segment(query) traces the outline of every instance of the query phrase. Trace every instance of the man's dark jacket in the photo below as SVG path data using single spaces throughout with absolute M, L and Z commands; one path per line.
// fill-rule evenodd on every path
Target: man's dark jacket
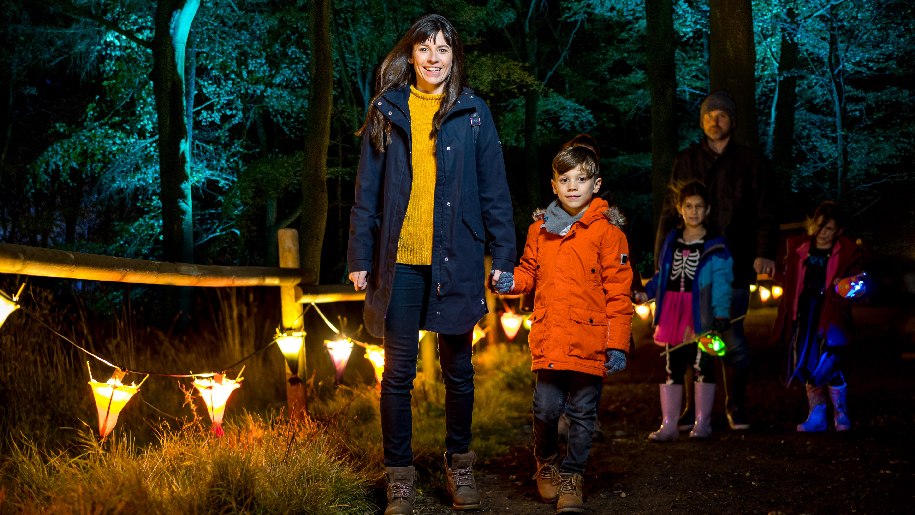
M 693 179 L 701 180 L 708 188 L 711 199 L 711 212 L 707 221 L 707 226 L 724 237 L 734 260 L 734 288 L 746 288 L 756 280 L 756 274 L 752 266 L 755 258 L 762 257 L 774 260 L 777 252 L 779 229 L 776 213 L 775 195 L 772 172 L 767 160 L 754 150 L 731 140 L 720 156 L 714 153 L 704 137 L 701 142 L 686 149 L 676 156 L 670 180 L 669 189 L 660 218 L 655 247 L 655 256 L 665 235 L 676 226 L 678 215 L 676 209 L 676 190 L 684 183 Z
M 452 109 L 446 116 L 437 137 L 435 151 L 437 166 L 433 222 L 434 226 L 431 269 L 432 281 L 424 329 L 445 334 L 467 333 L 487 311 L 484 295 L 484 244 L 489 234 L 493 270 L 512 271 L 516 258 L 513 211 L 506 179 L 502 151 L 495 124 L 488 106 L 469 89 L 465 89 Z M 409 88 L 392 91 L 375 100 L 377 109 L 391 122 L 391 139 L 383 152 L 374 148 L 369 140 L 370 126 L 364 131 L 354 204 L 351 214 L 348 249 L 348 270 L 369 272 L 364 315 L 367 331 L 377 337 L 383 336 L 385 315 L 390 301 L 399 239 L 410 197 L 412 178 L 409 107 Z M 416 134 L 420 139 L 428 134 Z

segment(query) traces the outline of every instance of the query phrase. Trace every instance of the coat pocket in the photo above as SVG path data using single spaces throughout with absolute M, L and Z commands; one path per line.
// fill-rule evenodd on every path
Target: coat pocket
M 605 312 L 586 308 L 570 307 L 569 314 L 572 323 L 570 329 L 570 356 L 599 361 L 601 364 L 605 360 L 604 351 L 606 345 L 608 326 L 608 320 Z

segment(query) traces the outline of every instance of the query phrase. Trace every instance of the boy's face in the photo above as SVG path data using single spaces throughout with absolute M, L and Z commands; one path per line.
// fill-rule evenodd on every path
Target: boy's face
M 596 177 L 588 177 L 586 173 L 581 170 L 581 166 L 577 166 L 562 174 L 555 174 L 551 182 L 552 188 L 564 210 L 573 217 L 588 207 L 594 195 L 600 190 L 601 179 Z
M 823 222 L 822 217 L 821 217 L 814 221 L 819 228 L 816 234 L 816 248 L 825 249 L 831 248 L 835 240 L 842 232 L 838 227 L 835 220 L 828 220 L 824 225 Z

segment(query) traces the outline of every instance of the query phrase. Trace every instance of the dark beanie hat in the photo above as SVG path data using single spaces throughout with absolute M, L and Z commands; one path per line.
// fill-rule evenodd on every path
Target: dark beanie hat
M 730 117 L 732 124 L 736 125 L 737 120 L 736 113 L 736 105 L 732 97 L 724 90 L 712 93 L 705 98 L 701 105 L 700 112 L 700 127 L 702 120 L 706 113 L 717 110 L 726 112 Z

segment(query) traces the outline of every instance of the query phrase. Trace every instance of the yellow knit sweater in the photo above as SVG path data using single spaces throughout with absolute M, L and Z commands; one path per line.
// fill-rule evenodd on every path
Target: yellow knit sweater
M 408 102 L 410 115 L 412 146 L 412 188 L 403 226 L 398 244 L 397 262 L 402 264 L 423 265 L 430 265 L 432 261 L 433 225 L 436 168 L 435 142 L 429 138 L 432 128 L 432 120 L 445 94 L 426 94 L 411 86 L 411 94 Z

